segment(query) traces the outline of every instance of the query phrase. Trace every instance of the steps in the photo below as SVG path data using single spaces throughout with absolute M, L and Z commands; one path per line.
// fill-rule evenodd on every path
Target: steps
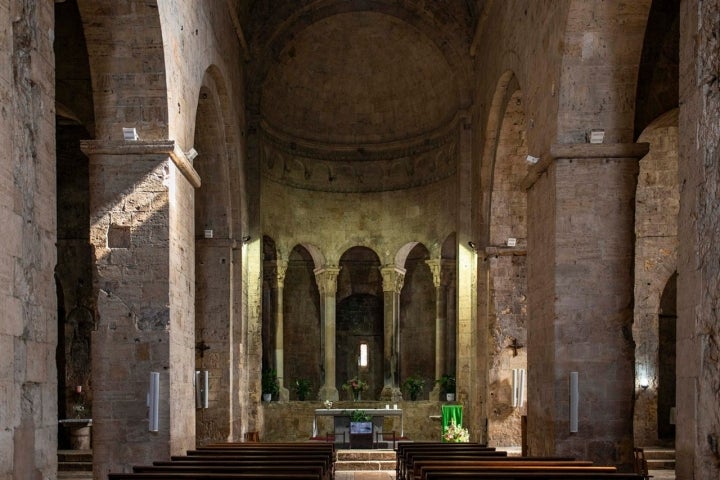
M 92 450 L 58 450 L 58 479 L 71 480 L 92 479 Z
M 644 447 L 643 449 L 649 470 L 675 470 L 675 450 L 670 448 L 654 447 Z
M 357 449 L 351 450 L 338 450 L 335 465 L 335 471 L 390 471 L 394 474 L 396 466 L 396 454 L 394 450 L 369 449 L 367 450 Z

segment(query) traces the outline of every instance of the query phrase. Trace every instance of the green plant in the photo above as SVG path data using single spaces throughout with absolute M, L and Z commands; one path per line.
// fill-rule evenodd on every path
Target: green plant
M 302 378 L 298 378 L 295 382 L 294 387 L 295 392 L 297 396 L 298 400 L 302 401 L 306 400 L 309 396 L 311 392 L 312 386 L 310 380 Z
M 279 395 L 279 383 L 276 370 L 272 369 L 265 369 L 262 374 L 262 393 L 264 394 Z
M 454 394 L 456 391 L 456 379 L 454 375 L 448 374 L 444 374 L 441 378 L 436 380 L 435 383 L 439 385 L 444 393 L 449 394 Z
M 370 415 L 368 414 L 363 410 L 353 410 L 349 415 L 351 423 L 352 422 L 369 422 L 371 419 Z
M 404 390 L 406 390 L 409 396 L 410 400 L 416 400 L 424 388 L 425 382 L 424 378 L 419 375 L 412 375 L 407 377 L 403 385 Z

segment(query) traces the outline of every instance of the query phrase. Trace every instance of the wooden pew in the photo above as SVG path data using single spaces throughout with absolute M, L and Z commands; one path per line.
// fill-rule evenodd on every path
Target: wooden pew
M 526 473 L 530 472 L 551 473 L 586 473 L 591 474 L 604 473 L 617 473 L 616 467 L 610 466 L 576 465 L 549 465 L 536 462 L 524 462 L 525 464 L 510 462 L 506 465 L 486 465 L 470 462 L 464 462 L 454 463 L 449 462 L 445 463 L 430 463 L 420 466 L 416 469 L 414 478 L 417 480 L 427 480 L 430 473 L 444 473 L 465 472 L 480 473 L 489 472 L 493 473 L 500 472 Z
M 311 474 L 316 478 L 320 480 L 331 480 L 323 465 L 319 464 L 303 464 L 299 462 L 292 464 L 273 464 L 269 463 L 248 465 L 249 464 L 237 465 L 232 465 L 213 463 L 207 463 L 199 465 L 189 465 L 181 463 L 177 463 L 173 465 L 165 465 L 161 466 L 157 465 L 133 466 L 133 473 L 193 473 L 197 474 L 214 473 L 220 473 L 267 474 L 283 474 L 294 473 Z
M 466 466 L 471 467 L 488 467 L 505 468 L 538 466 L 555 467 L 592 467 L 594 462 L 587 460 L 576 460 L 564 458 L 546 457 L 505 457 L 489 458 L 474 457 L 463 455 L 433 455 L 431 456 L 423 456 L 415 459 L 412 465 L 408 470 L 407 476 L 409 480 L 419 478 L 422 469 L 428 467 L 434 467 L 455 466 L 462 467 Z M 601 467 L 604 468 L 616 468 L 614 467 Z
M 288 473 L 284 472 L 278 473 L 267 472 L 263 473 L 190 473 L 175 472 L 167 473 L 162 472 L 144 473 L 108 473 L 108 480 L 319 480 L 317 475 L 301 473 Z
M 403 480 L 408 460 L 415 454 L 424 453 L 437 452 L 445 454 L 445 453 L 465 451 L 480 452 L 496 452 L 495 447 L 488 447 L 482 444 L 468 443 L 443 443 L 435 441 L 436 442 L 417 442 L 397 444 L 396 469 L 396 479 Z M 497 454 L 501 456 L 507 456 L 506 452 Z
M 475 479 L 480 480 L 643 480 L 642 476 L 635 473 L 605 472 L 537 472 L 507 471 L 485 472 L 468 471 L 450 472 L 440 472 L 428 472 L 427 476 L 427 480 L 471 480 Z
M 449 446 L 443 446 L 432 448 L 427 448 L 423 447 L 418 449 L 408 448 L 403 449 L 402 455 L 399 451 L 396 462 L 396 478 L 399 480 L 406 480 L 412 470 L 413 462 L 419 458 L 447 458 L 451 456 L 461 456 L 473 459 L 490 458 L 507 458 L 507 452 L 503 451 L 489 450 L 486 447 L 472 446 L 468 444 L 443 444 Z

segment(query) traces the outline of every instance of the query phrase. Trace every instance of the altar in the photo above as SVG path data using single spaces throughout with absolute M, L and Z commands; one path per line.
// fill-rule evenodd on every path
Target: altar
M 385 417 L 400 417 L 400 437 L 404 436 L 403 410 L 396 408 L 364 408 L 342 409 L 324 408 L 322 409 L 315 409 L 312 430 L 312 437 L 318 436 L 318 417 L 325 416 L 329 416 L 333 417 L 333 422 L 334 432 L 336 435 L 341 434 L 345 439 L 349 438 L 350 426 L 350 415 L 353 410 L 361 410 L 370 416 L 373 427 L 374 434 L 382 433 L 383 429 L 383 425 Z

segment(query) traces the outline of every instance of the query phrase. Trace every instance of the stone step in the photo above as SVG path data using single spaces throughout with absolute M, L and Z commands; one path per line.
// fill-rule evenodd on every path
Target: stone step
M 93 467 L 92 462 L 58 462 L 58 471 L 74 472 L 85 471 L 92 471 Z
M 646 460 L 673 460 L 675 457 L 675 450 L 673 449 L 666 448 L 648 447 L 644 447 L 643 450 Z
M 335 471 L 390 471 L 395 472 L 396 465 L 395 461 L 384 461 L 370 460 L 362 461 L 359 460 L 355 461 L 335 461 Z
M 370 461 L 374 460 L 381 461 L 395 461 L 396 457 L 396 453 L 394 450 L 378 449 L 355 449 L 351 450 L 347 449 L 337 450 L 337 461 Z
M 58 462 L 92 462 L 92 450 L 58 450 Z
M 76 472 L 70 471 L 58 471 L 57 478 L 59 480 L 82 480 L 93 479 L 93 475 L 92 471 L 80 471 Z
M 675 459 L 654 459 L 652 460 L 647 460 L 648 470 L 675 470 Z

